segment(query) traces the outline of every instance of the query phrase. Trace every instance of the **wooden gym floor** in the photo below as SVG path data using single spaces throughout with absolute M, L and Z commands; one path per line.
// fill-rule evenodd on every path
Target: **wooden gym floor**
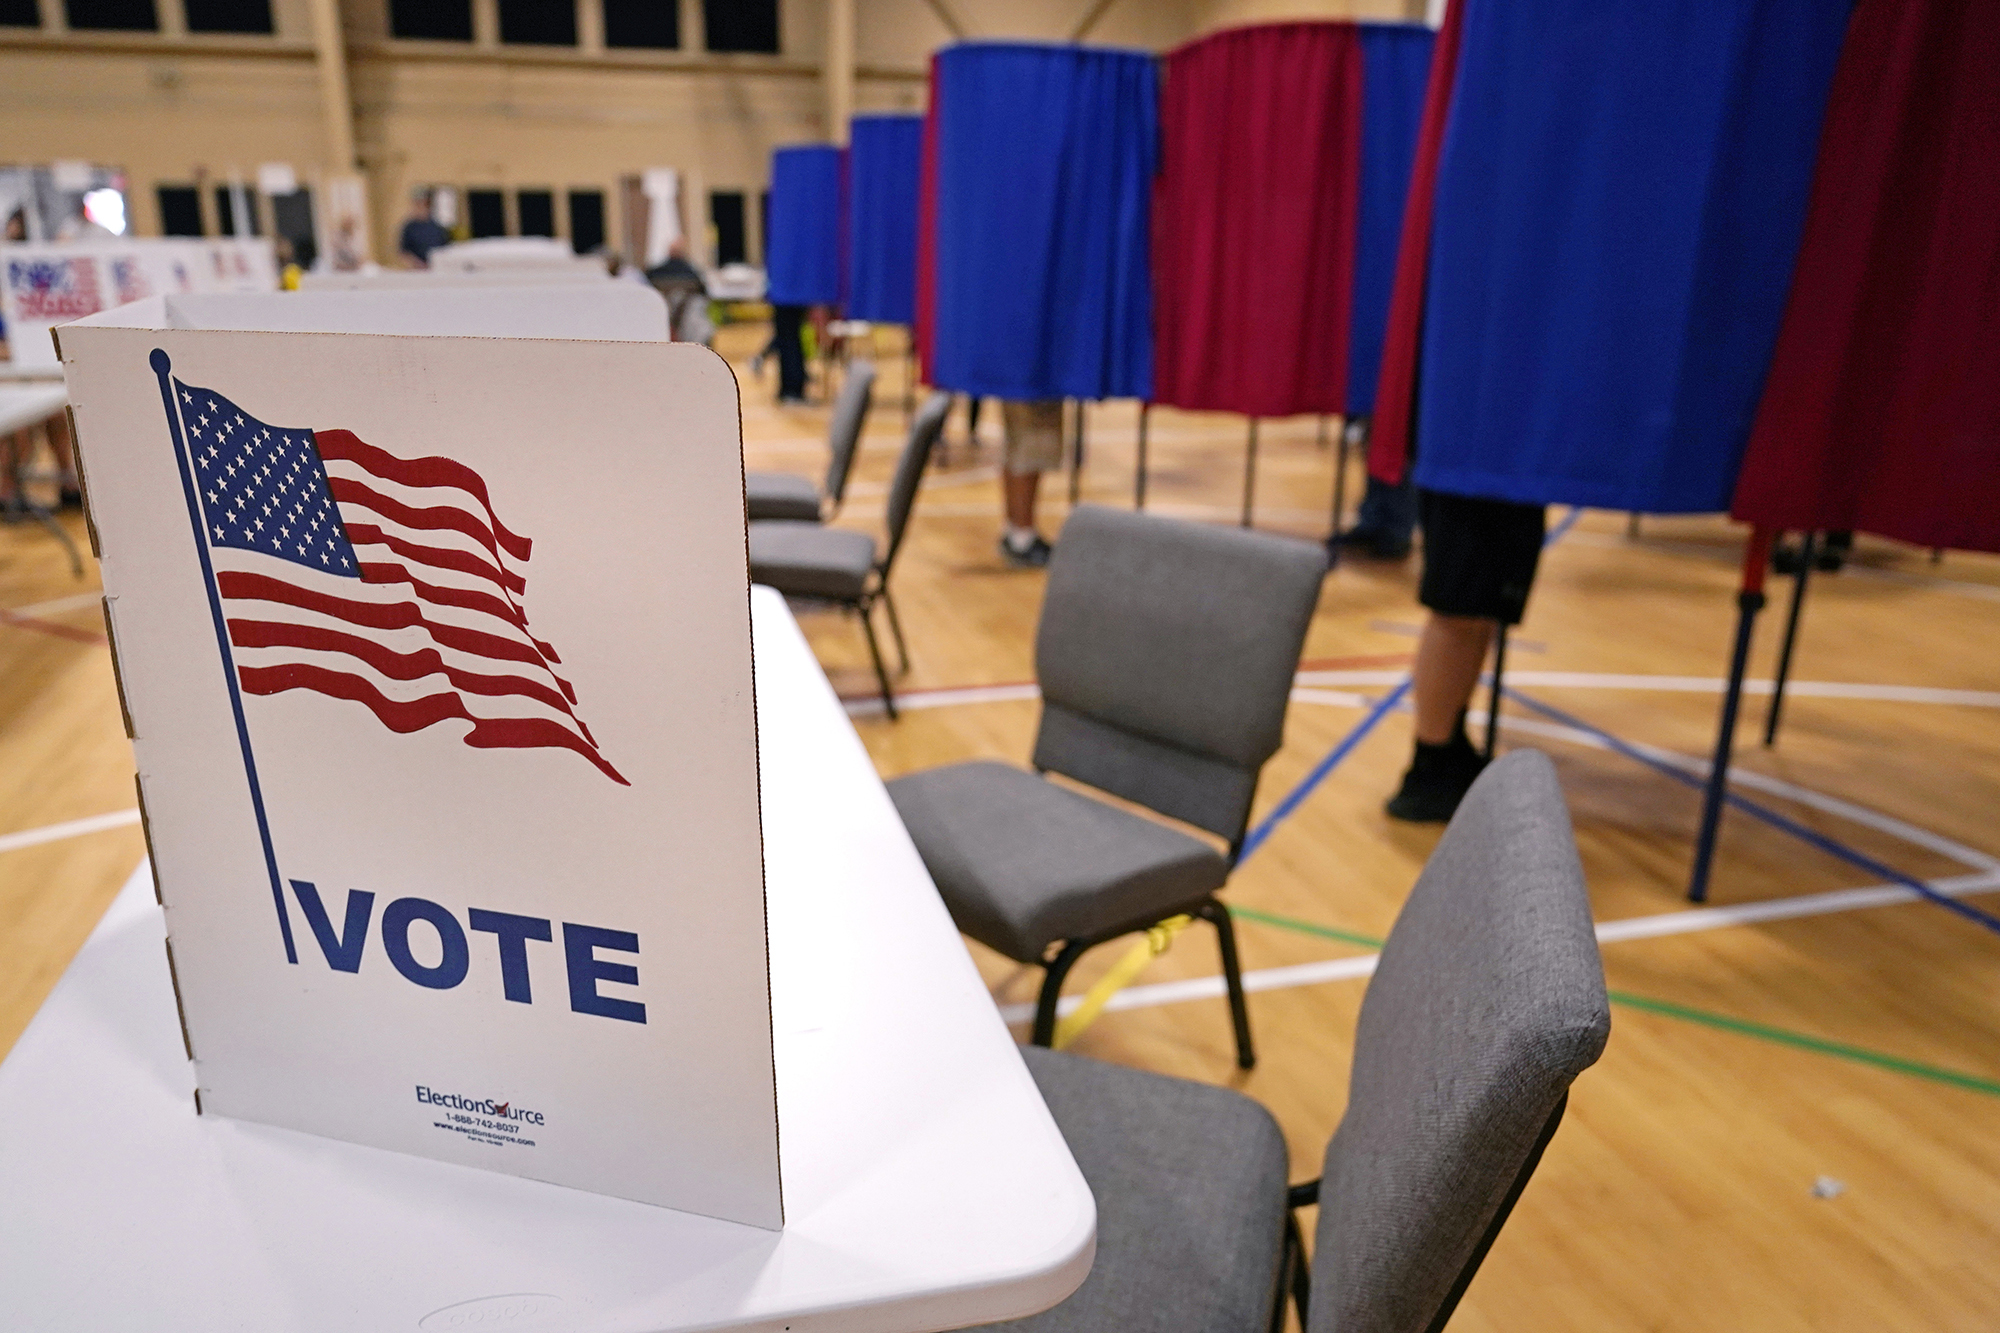
M 1503 745 L 1536 745 L 1554 756 L 1569 796 L 1604 947 L 1615 1018 L 1606 1057 L 1576 1085 L 1565 1124 L 1453 1322 L 1453 1329 L 1993 1329 L 2000 1320 L 2000 932 L 1907 893 L 1844 894 L 1885 880 L 1801 836 L 1808 833 L 2000 913 L 2000 559 L 1920 553 L 1863 537 L 1847 572 L 1813 580 L 1781 739 L 1762 748 L 1763 696 L 1746 700 L 1739 792 L 1793 823 L 1794 832 L 1733 812 L 1725 823 L 1708 913 L 1684 900 L 1697 793 L 1601 738 L 1699 759 L 1712 745 L 1742 533 L 1720 518 L 1647 519 L 1634 539 L 1622 514 L 1587 512 L 1552 545 L 1508 663 L 1511 682 L 1556 715 L 1513 703 L 1503 713 Z M 1294 1180 L 1311 1177 L 1340 1113 L 1364 967 L 1438 834 L 1380 813 L 1409 753 L 1408 714 L 1392 711 L 1270 833 L 1228 888 L 1247 968 L 1266 986 L 1250 1000 L 1260 1063 L 1247 1077 L 1234 1070 L 1225 1005 L 1200 984 L 1219 970 L 1210 931 L 1190 928 L 1074 1046 L 1088 1055 L 1240 1088 L 1272 1109 L 1292 1144 Z M 10 1046 L 143 852 L 91 570 L 77 581 L 45 532 L 0 527 L 0 1052 Z M 976 449 L 955 416 L 893 581 L 912 653 L 898 723 L 880 715 L 859 627 L 831 611 L 802 611 L 802 622 L 884 776 L 977 756 L 1023 760 L 1036 723 L 1031 646 L 1043 579 L 998 561 L 997 412 Z M 1255 819 L 1271 812 L 1404 675 L 1420 622 L 1411 561 L 1347 561 L 1326 581 L 1281 751 L 1266 767 Z M 1204 521 L 1236 522 L 1242 498 L 1243 422 L 1231 417 L 1155 412 L 1149 509 Z M 1318 540 L 1327 531 L 1332 465 L 1311 419 L 1264 424 L 1256 491 L 1257 527 Z M 763 330 L 736 325 L 717 341 L 743 374 L 747 465 L 819 474 L 824 465 L 823 408 L 779 409 L 743 366 Z M 874 412 L 841 524 L 879 533 L 888 476 L 903 429 L 901 357 L 885 335 Z M 1136 415 L 1129 403 L 1091 408 L 1084 500 L 1130 506 Z M 971 945 L 1001 1004 L 1030 1000 L 1036 978 Z M 1753 657 L 1752 678 L 1768 678 L 1790 582 L 1776 579 Z M 1041 526 L 1053 537 L 1066 510 L 1066 478 L 1046 479 Z M 1070 989 L 1080 991 L 1123 952 L 1116 944 L 1085 958 Z

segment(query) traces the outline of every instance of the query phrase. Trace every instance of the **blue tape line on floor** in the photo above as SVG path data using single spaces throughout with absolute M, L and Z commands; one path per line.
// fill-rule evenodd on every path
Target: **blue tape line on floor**
M 1412 681 L 1406 678 L 1388 694 L 1374 704 L 1370 710 L 1245 839 L 1238 860 L 1239 866 L 1265 841 L 1278 824 L 1292 813 L 1317 787 L 1401 701 L 1411 688 Z
M 1558 541 L 1573 527 L 1585 511 L 1582 506 L 1572 506 L 1566 516 L 1546 535 L 1543 545 L 1545 549 Z
M 2000 933 L 2000 918 L 1936 891 L 1931 886 L 1831 837 L 1732 791 L 1725 794 L 1727 802 L 1733 807 L 1832 856 L 1882 879 L 1904 886 L 1928 900 L 1996 933 Z M 1561 724 L 1592 735 L 1617 752 L 1697 790 L 1706 789 L 1704 778 L 1647 754 L 1597 726 L 1508 687 L 1502 687 L 1506 697 Z

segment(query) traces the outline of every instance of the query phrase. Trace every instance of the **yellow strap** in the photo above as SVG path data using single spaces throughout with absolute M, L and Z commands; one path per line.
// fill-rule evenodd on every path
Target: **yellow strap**
M 1177 934 L 1192 922 L 1193 916 L 1182 914 L 1151 927 L 1085 995 L 1077 1009 L 1057 1022 L 1053 1040 L 1054 1049 L 1064 1049 L 1097 1018 L 1114 995 L 1131 983 L 1150 961 L 1167 950 Z

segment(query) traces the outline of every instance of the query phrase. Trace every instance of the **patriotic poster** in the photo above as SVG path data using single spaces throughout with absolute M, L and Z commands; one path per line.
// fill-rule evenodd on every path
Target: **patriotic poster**
M 112 240 L 0 243 L 0 312 L 12 361 L 53 367 L 57 362 L 49 332 L 54 326 L 154 296 L 195 292 L 271 292 L 277 290 L 278 272 L 272 242 L 266 238 L 124 238 Z
M 60 333 L 106 585 L 107 609 L 201 1113 L 287 1127 L 773 1228 L 781 1226 L 736 385 L 722 361 L 692 345 L 140 329 L 69 326 Z

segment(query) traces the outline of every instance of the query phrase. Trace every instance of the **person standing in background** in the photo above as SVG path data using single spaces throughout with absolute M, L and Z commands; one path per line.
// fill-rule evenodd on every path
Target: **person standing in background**
M 1060 467 L 1062 455 L 1063 401 L 1059 400 L 1002 401 L 1003 437 L 1002 477 L 1005 529 L 999 541 L 999 553 L 1006 563 L 1015 568 L 1042 568 L 1048 563 L 1053 547 L 1037 532 L 1035 515 L 1041 473 Z
M 1385 812 L 1406 822 L 1443 822 L 1449 819 L 1488 761 L 1472 744 L 1465 728 L 1466 711 L 1484 664 L 1496 624 L 1519 624 L 1538 568 L 1544 537 L 1545 507 L 1417 489 L 1416 493 L 1425 537 L 1419 599 L 1430 613 L 1421 632 L 1413 676 L 1412 699 L 1415 715 L 1413 759 Z
M 450 233 L 433 218 L 431 197 L 427 189 L 412 193 L 410 215 L 402 227 L 399 239 L 399 251 L 407 268 L 427 268 L 431 251 L 451 243 Z

